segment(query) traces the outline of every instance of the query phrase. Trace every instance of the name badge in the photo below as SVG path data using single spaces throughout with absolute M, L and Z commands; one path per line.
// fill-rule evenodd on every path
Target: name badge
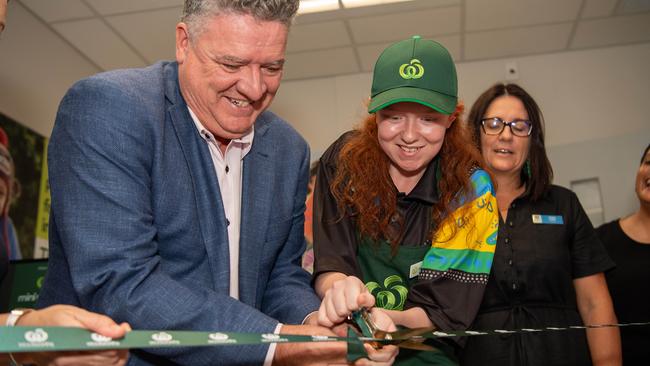
M 549 224 L 562 225 L 564 224 L 562 215 L 545 215 L 533 214 L 532 216 L 532 220 L 534 224 Z
M 417 276 L 420 272 L 421 267 L 423 263 L 423 261 L 420 261 L 420 262 L 412 264 L 410 267 L 409 276 L 409 278 L 413 278 Z

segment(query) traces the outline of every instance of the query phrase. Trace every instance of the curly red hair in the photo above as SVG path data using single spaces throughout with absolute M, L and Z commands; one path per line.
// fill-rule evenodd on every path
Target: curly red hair
M 362 123 L 342 148 L 338 158 L 337 171 L 330 188 L 337 202 L 340 212 L 347 212 L 356 217 L 357 228 L 360 234 L 374 240 L 385 239 L 390 243 L 393 254 L 397 252 L 403 229 L 396 232 L 390 225 L 393 219 L 401 225 L 403 218 L 397 216 L 397 191 L 388 172 L 390 161 L 378 143 L 378 129 L 375 114 L 371 114 Z M 470 192 L 469 172 L 475 167 L 481 166 L 480 154 L 472 142 L 470 131 L 461 119 L 464 109 L 464 105 L 461 101 L 453 114 L 455 120 L 446 132 L 442 147 L 436 158 L 439 158 L 439 168 L 442 174 L 438 184 L 439 199 L 432 209 L 431 235 L 440 222 L 453 210 L 452 203 L 455 197 Z

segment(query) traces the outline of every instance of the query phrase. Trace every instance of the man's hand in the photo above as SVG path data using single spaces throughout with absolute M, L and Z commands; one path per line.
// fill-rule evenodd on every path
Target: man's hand
M 275 366 L 290 366 L 299 365 L 303 366 L 330 365 L 347 365 L 347 344 L 343 342 L 319 342 L 315 343 L 292 343 L 294 344 L 281 343 L 277 344 L 273 364 Z M 370 359 L 361 359 L 354 363 L 355 366 L 391 366 L 397 354 L 397 346 L 384 346 L 381 350 L 376 350 L 369 345 L 365 345 Z M 308 325 L 283 325 L 280 332 L 282 334 L 313 335 L 319 335 L 336 336 L 336 334 L 329 329 L 324 327 Z M 391 328 L 388 323 L 393 324 L 385 314 L 373 318 L 377 326 L 382 327 L 386 326 L 386 330 L 395 330 L 394 324 Z
M 102 335 L 113 338 L 122 338 L 131 328 L 127 323 L 117 324 L 109 317 L 91 312 L 69 305 L 56 305 L 27 313 L 21 317 L 16 325 L 25 326 L 63 326 L 84 328 Z M 34 363 L 38 365 L 98 365 L 125 365 L 128 358 L 128 350 L 105 350 L 89 352 L 53 352 L 31 353 L 14 353 L 16 360 L 22 363 Z
M 399 350 L 397 346 L 393 345 L 385 345 L 380 349 L 375 349 L 368 344 L 364 345 L 370 360 L 362 359 L 355 362 L 355 366 L 382 365 L 390 365 L 394 362 Z M 386 312 L 379 308 L 372 308 L 370 312 L 374 325 L 380 330 L 391 332 L 397 331 L 397 329 L 393 321 Z
M 274 366 L 284 366 L 303 365 L 307 366 L 318 365 L 345 364 L 347 345 L 343 342 L 320 342 L 316 343 L 296 343 L 288 344 L 278 343 L 276 347 L 273 363 Z M 313 325 L 283 325 L 279 334 L 308 335 L 318 335 L 337 336 L 329 329 L 324 327 Z

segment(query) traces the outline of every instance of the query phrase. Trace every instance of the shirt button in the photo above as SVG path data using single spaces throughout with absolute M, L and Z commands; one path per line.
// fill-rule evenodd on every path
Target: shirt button
M 509 238 L 505 238 L 504 241 L 505 244 L 509 244 L 510 243 L 510 239 Z
M 229 171 L 229 166 L 226 166 L 225 168 L 225 172 L 228 173 Z
M 227 218 L 226 221 L 227 226 L 231 225 L 230 224 L 230 222 Z
M 514 225 L 513 221 L 511 221 L 507 224 L 511 227 L 515 226 Z
M 516 206 L 515 202 L 514 204 L 513 202 L 511 205 L 511 209 L 512 207 L 514 209 Z
M 513 290 L 517 290 L 518 287 L 516 283 L 512 283 L 512 288 Z
M 512 259 L 509 259 L 508 261 L 508 265 L 512 266 L 513 264 L 513 263 Z

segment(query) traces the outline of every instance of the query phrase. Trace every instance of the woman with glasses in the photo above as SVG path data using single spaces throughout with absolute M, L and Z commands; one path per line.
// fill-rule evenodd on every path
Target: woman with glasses
M 511 329 L 545 327 L 565 327 L 571 325 L 617 323 L 603 272 L 615 266 L 604 249 L 575 194 L 569 190 L 552 184 L 552 169 L 545 150 L 542 114 L 537 104 L 527 92 L 515 84 L 496 84 L 481 95 L 471 109 L 468 121 L 474 132 L 475 142 L 480 149 L 486 166 L 491 172 L 495 181 L 497 204 L 500 213 L 497 245 L 494 261 L 481 307 L 472 327 L 474 329 Z M 462 365 L 592 365 L 619 365 L 621 361 L 619 332 L 617 328 L 596 329 L 470 337 L 462 355 Z

